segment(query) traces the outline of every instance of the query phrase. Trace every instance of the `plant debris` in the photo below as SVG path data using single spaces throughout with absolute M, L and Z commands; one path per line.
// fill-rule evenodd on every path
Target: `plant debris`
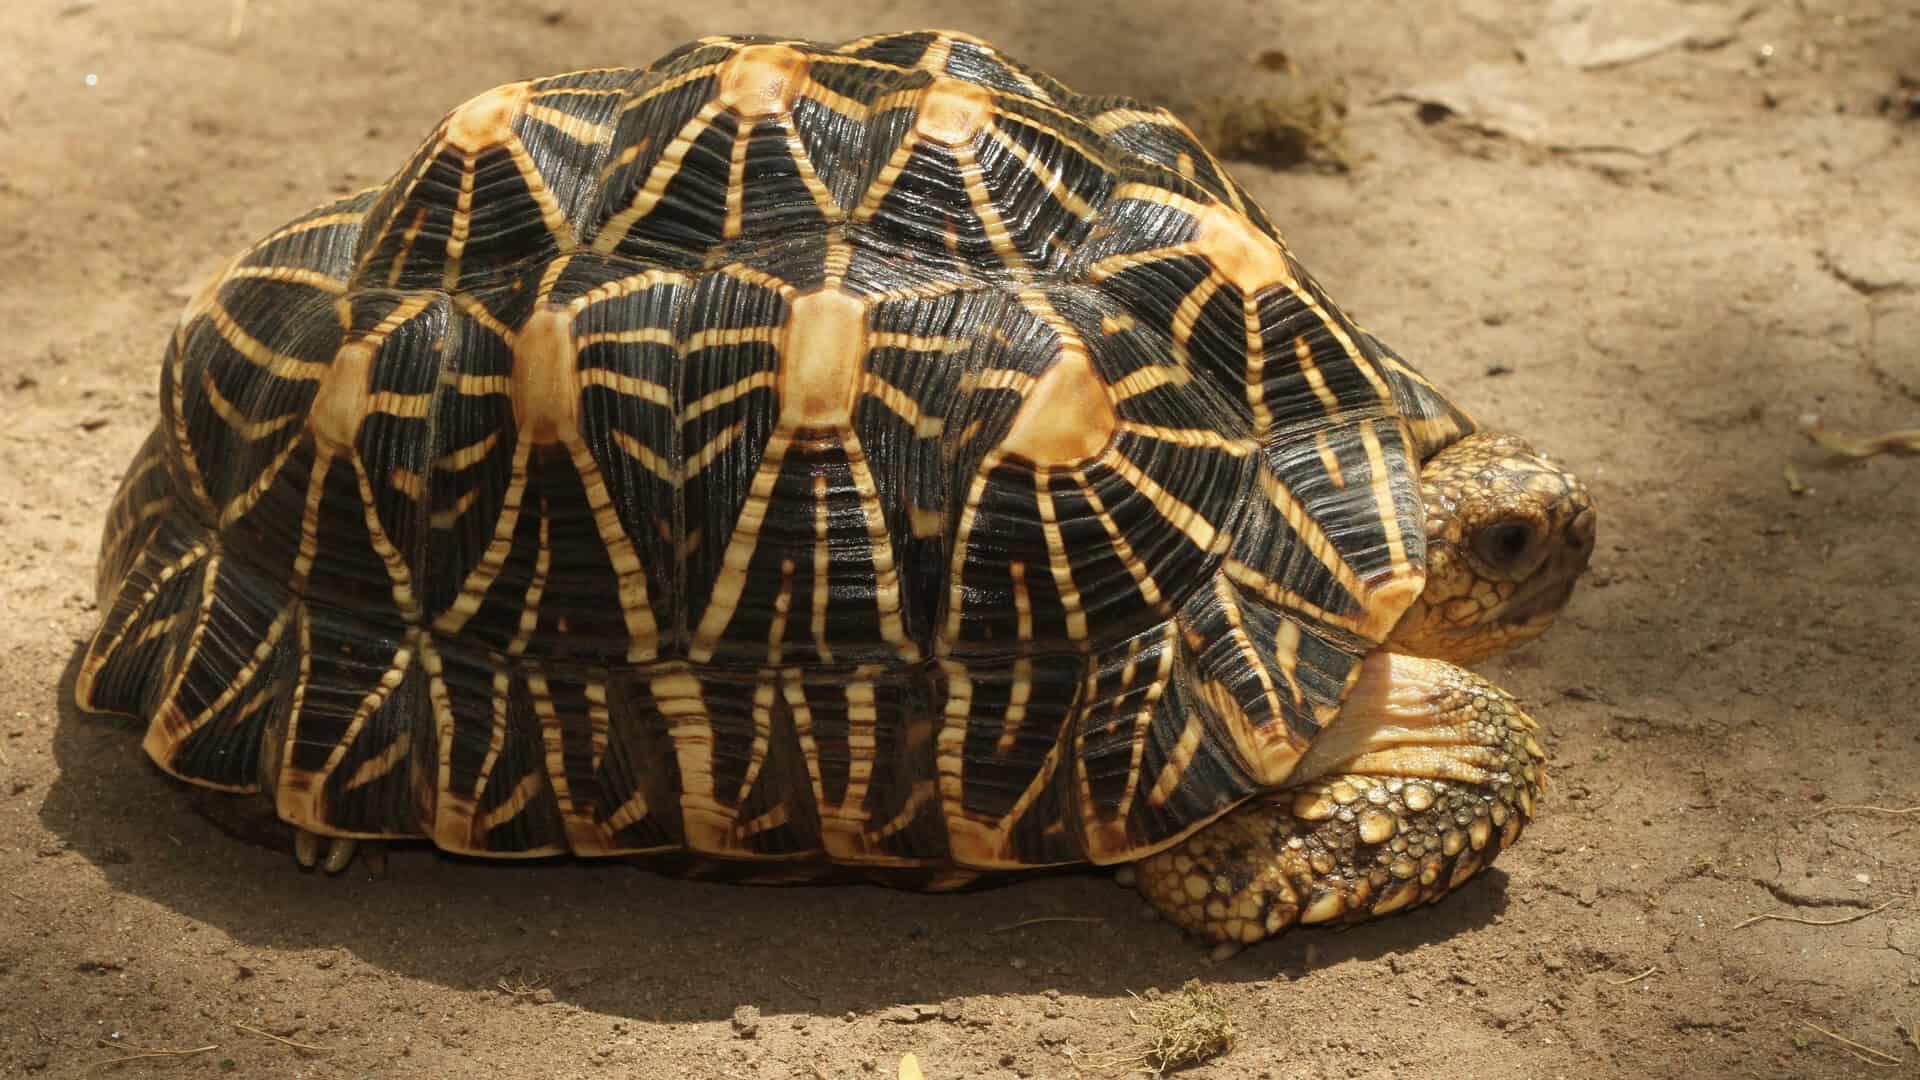
M 1214 1059 L 1229 1052 L 1240 1034 L 1221 998 L 1215 991 L 1195 979 L 1187 981 L 1178 992 L 1166 995 L 1150 989 L 1141 999 L 1144 1003 L 1128 1013 L 1134 1025 L 1148 1030 L 1144 1038 L 1100 1058 L 1094 1066 L 1102 1071 L 1143 1066 L 1157 1076 Z
M 1306 83 L 1288 74 L 1286 89 L 1276 94 L 1217 96 L 1203 99 L 1183 110 L 1200 142 L 1225 159 L 1249 161 L 1275 168 L 1309 167 L 1338 172 L 1350 171 L 1354 161 L 1345 139 L 1345 122 L 1348 112 L 1347 88 L 1340 82 Z

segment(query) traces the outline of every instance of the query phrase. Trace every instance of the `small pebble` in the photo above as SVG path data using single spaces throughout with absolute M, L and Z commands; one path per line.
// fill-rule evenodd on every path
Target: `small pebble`
M 760 1010 L 754 1005 L 743 1005 L 736 1008 L 732 1014 L 731 1025 L 737 1037 L 745 1039 L 756 1038 L 761 1017 Z

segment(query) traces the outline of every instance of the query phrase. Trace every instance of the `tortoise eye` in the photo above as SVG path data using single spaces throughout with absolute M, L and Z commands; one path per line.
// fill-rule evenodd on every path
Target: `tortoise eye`
M 1530 563 L 1539 538 L 1537 529 L 1532 523 L 1522 520 L 1500 521 L 1478 531 L 1473 540 L 1474 553 L 1489 567 L 1497 571 L 1520 571 Z

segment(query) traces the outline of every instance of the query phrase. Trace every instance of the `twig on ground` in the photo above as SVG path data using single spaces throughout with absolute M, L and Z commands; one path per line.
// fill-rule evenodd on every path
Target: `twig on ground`
M 1838 804 L 1822 808 L 1813 816 L 1821 817 L 1834 812 L 1848 812 L 1871 813 L 1897 817 L 1920 814 L 1920 805 L 1901 808 L 1891 808 L 1861 804 Z
M 303 1043 L 277 1035 L 267 1031 L 234 1021 L 233 1025 L 236 1029 L 280 1043 L 299 1050 L 317 1053 L 331 1053 L 333 1048 L 319 1045 Z
M 1638 974 L 1621 980 L 1608 980 L 1611 985 L 1618 986 L 1628 985 L 1649 977 L 1658 972 L 1657 966 L 1653 966 Z
M 210 1044 L 202 1047 L 183 1049 L 147 1048 L 109 1043 L 102 1044 L 123 1053 L 121 1057 L 97 1062 L 87 1067 L 94 1070 L 114 1067 L 137 1060 L 161 1058 L 183 1058 L 213 1051 L 219 1048 L 217 1044 Z
M 1872 916 L 1892 906 L 1896 901 L 1890 900 L 1872 909 L 1855 914 L 1827 920 L 1809 919 L 1804 917 L 1771 913 L 1766 913 L 1753 916 L 1735 925 L 1729 929 L 1737 930 L 1758 922 L 1771 920 L 1791 922 L 1814 926 L 1834 926 L 1858 921 Z
M 1104 917 L 1090 916 L 1086 917 L 1068 916 L 1053 916 L 1032 918 L 992 928 L 989 933 L 1000 933 L 1035 925 L 1051 923 L 1074 923 L 1097 924 L 1106 922 Z
M 1874 1049 L 1835 1033 L 1809 1021 L 1801 1020 L 1802 1025 L 1816 1031 L 1842 1045 L 1850 1055 L 1867 1064 L 1879 1067 L 1895 1067 L 1902 1063 L 1902 1058 Z
M 1806 416 L 1801 419 L 1801 430 L 1810 441 L 1840 461 L 1855 461 L 1884 454 L 1909 455 L 1920 455 L 1920 429 L 1897 430 L 1871 437 L 1859 438 L 1835 434 L 1825 429 L 1817 417 Z

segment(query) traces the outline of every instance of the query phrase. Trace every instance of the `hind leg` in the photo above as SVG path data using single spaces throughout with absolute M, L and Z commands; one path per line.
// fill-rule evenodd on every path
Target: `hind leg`
M 1544 780 L 1544 754 L 1535 736 L 1536 725 L 1505 692 L 1463 669 L 1441 661 L 1383 653 L 1369 659 L 1339 718 L 1321 736 L 1298 767 L 1302 782 L 1236 809 L 1186 840 L 1141 862 L 1135 880 L 1148 901 L 1171 921 L 1228 952 L 1301 923 L 1357 922 L 1431 902 L 1465 883 L 1519 836 Z

